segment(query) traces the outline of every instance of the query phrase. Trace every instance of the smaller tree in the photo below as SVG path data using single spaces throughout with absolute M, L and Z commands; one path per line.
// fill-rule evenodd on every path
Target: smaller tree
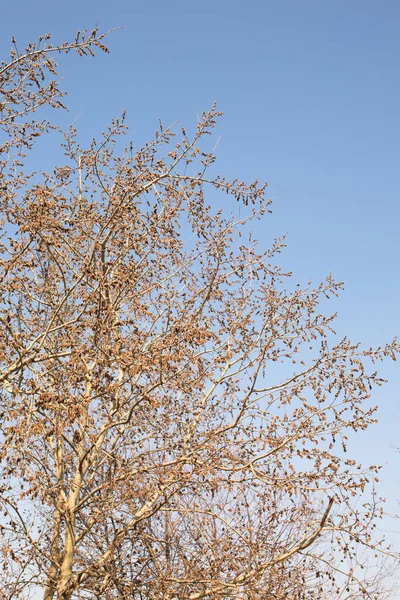
M 0 275 L 1 448 L 3 532 L 1 561 L 3 598 L 25 599 L 40 589 L 45 600 L 82 598 L 255 599 L 379 598 L 378 577 L 369 578 L 359 551 L 383 549 L 372 533 L 382 507 L 368 492 L 378 467 L 362 467 L 346 454 L 348 433 L 366 429 L 375 420 L 375 408 L 369 403 L 370 389 L 382 381 L 365 366 L 399 352 L 396 340 L 382 348 L 364 350 L 346 338 L 335 341 L 334 318 L 318 311 L 321 298 L 337 294 L 341 286 L 330 277 L 317 287 L 290 286 L 290 276 L 275 263 L 284 242 L 277 239 L 269 250 L 261 250 L 248 234 L 251 222 L 265 217 L 271 207 L 263 185 L 209 175 L 216 156 L 200 148 L 220 116 L 215 107 L 203 114 L 191 138 L 184 129 L 176 143 L 172 129 L 159 129 L 152 141 L 139 150 L 116 151 L 117 140 L 126 130 L 123 120 L 116 120 L 102 138 L 83 150 L 71 129 L 64 137 L 65 163 L 39 179 L 26 174 L 22 163 L 35 138 L 50 130 L 50 123 L 26 120 L 39 105 L 61 106 L 62 91 L 45 77 L 56 69 L 52 52 L 74 49 L 83 55 L 103 46 L 96 32 L 59 47 L 31 46 L 2 66 L 2 165 Z M 242 208 L 218 209 L 219 197 L 213 190 L 239 202 Z

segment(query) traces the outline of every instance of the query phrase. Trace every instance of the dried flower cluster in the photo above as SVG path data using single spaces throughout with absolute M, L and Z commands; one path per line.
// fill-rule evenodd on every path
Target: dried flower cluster
M 63 92 L 56 81 L 55 53 L 74 50 L 83 56 L 105 46 L 97 32 L 78 36 L 73 43 L 52 48 L 48 35 L 19 54 L 14 42 L 10 61 L 0 67 L 0 366 L 1 568 L 0 599 L 24 600 L 33 595 L 44 600 L 101 599 L 169 600 L 381 598 L 379 573 L 368 571 L 369 557 L 383 549 L 372 533 L 381 504 L 369 491 L 378 467 L 359 466 L 346 452 L 348 433 L 366 429 L 374 420 L 375 408 L 369 403 L 370 389 L 382 382 L 367 364 L 398 353 L 397 341 L 377 349 L 364 350 L 347 339 L 334 340 L 333 317 L 319 313 L 320 299 L 337 293 L 341 286 L 330 278 L 316 288 L 295 286 L 274 261 L 284 242 L 278 239 L 267 252 L 246 236 L 252 220 L 262 218 L 269 210 L 265 185 L 213 177 L 215 154 L 201 150 L 219 115 L 215 108 L 202 116 L 192 136 L 160 127 L 152 141 L 138 151 L 130 145 L 119 153 L 118 144 L 126 130 L 122 117 L 86 149 L 80 148 L 74 128 L 64 133 L 65 164 L 46 175 L 27 173 L 26 162 L 36 139 L 51 130 L 51 122 L 32 119 L 41 107 L 62 107 Z M 216 210 L 206 197 L 222 194 L 228 209 Z

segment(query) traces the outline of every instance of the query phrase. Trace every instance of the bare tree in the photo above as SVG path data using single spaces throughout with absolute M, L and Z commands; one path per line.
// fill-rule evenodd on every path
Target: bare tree
M 1 237 L 0 242 L 1 492 L 1 598 L 24 600 L 38 593 L 46 599 L 258 599 L 381 598 L 379 572 L 367 568 L 376 553 L 384 550 L 373 531 L 382 509 L 372 489 L 378 467 L 358 465 L 346 452 L 346 437 L 373 424 L 375 409 L 369 402 L 370 390 L 382 380 L 366 364 L 398 353 L 397 341 L 377 349 L 364 349 L 346 339 L 335 339 L 334 317 L 319 312 L 320 299 L 336 294 L 342 286 L 329 277 L 319 286 L 297 287 L 275 261 L 285 242 L 277 239 L 269 250 L 259 249 L 250 234 L 252 221 L 263 218 L 270 211 L 265 184 L 230 181 L 213 174 L 214 153 L 200 149 L 219 116 L 215 107 L 202 115 L 191 137 L 183 129 L 176 142 L 172 128 L 159 128 L 152 141 L 140 149 L 118 147 L 126 130 L 122 117 L 86 149 L 80 148 L 74 128 L 64 134 L 65 163 L 51 173 L 31 174 L 25 165 L 36 138 L 51 130 L 50 121 L 31 120 L 36 109 L 61 106 L 62 89 L 49 78 L 56 75 L 55 53 L 74 50 L 83 55 L 105 46 L 95 30 L 88 36 L 79 34 L 73 43 L 52 48 L 48 35 L 19 54 L 14 41 L 11 60 L 0 68 L 0 162 Z

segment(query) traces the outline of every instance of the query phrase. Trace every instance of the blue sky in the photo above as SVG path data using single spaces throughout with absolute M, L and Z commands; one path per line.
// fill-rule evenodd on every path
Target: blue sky
M 70 93 L 68 122 L 80 114 L 79 125 L 83 139 L 90 139 L 126 108 L 133 139 L 141 142 L 151 137 L 160 117 L 165 124 L 178 120 L 189 127 L 215 99 L 225 114 L 219 126 L 219 171 L 230 177 L 268 179 L 274 203 L 274 215 L 255 228 L 255 236 L 264 244 L 276 235 L 288 232 L 288 248 L 283 258 L 284 265 L 294 271 L 296 280 L 317 282 L 331 271 L 335 277 L 346 282 L 346 290 L 331 308 L 339 311 L 339 331 L 370 345 L 384 343 L 400 332 L 399 305 L 400 280 L 399 253 L 400 137 L 400 3 L 396 1 L 345 0 L 333 2 L 317 0 L 220 0 L 196 2 L 154 0 L 143 4 L 133 0 L 69 0 L 65 2 L 3 2 L 0 26 L 0 49 L 5 59 L 12 33 L 21 45 L 50 30 L 57 41 L 72 38 L 76 29 L 126 27 L 109 37 L 110 55 L 82 61 L 72 56 L 62 62 L 61 70 Z M 393 511 L 400 496 L 400 457 L 392 447 L 400 444 L 400 377 L 396 362 L 381 369 L 391 382 L 376 397 L 381 404 L 379 427 L 360 438 L 358 451 L 367 461 L 386 463 L 382 488 Z

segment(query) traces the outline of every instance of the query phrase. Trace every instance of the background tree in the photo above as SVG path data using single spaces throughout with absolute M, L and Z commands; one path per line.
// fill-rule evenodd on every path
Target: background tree
M 203 598 L 279 599 L 383 597 L 376 569 L 369 573 L 369 552 L 386 551 L 372 533 L 382 505 L 371 491 L 378 467 L 358 465 L 346 452 L 348 433 L 366 429 L 374 420 L 375 408 L 369 403 L 370 389 L 382 380 L 365 366 L 399 351 L 396 340 L 382 348 L 364 350 L 346 338 L 336 341 L 332 317 L 318 311 L 320 300 L 337 293 L 341 286 L 330 277 L 316 288 L 290 285 L 290 276 L 274 262 L 284 243 L 278 238 L 269 250 L 259 250 L 249 233 L 252 220 L 263 218 L 269 210 L 265 184 L 230 181 L 213 174 L 214 153 L 200 149 L 219 115 L 215 107 L 202 115 L 192 136 L 183 129 L 177 143 L 171 130 L 160 127 L 152 141 L 137 151 L 131 144 L 119 152 L 119 139 L 127 131 L 122 117 L 86 149 L 80 147 L 73 128 L 64 134 L 65 163 L 51 173 L 29 174 L 24 163 L 35 139 L 50 130 L 50 122 L 29 119 L 42 106 L 61 107 L 62 90 L 48 77 L 56 74 L 55 51 L 86 54 L 104 46 L 96 31 L 86 37 L 79 34 L 73 43 L 51 48 L 48 35 L 19 55 L 14 42 L 11 58 L 0 70 L 1 179 L 0 314 L 2 520 L 1 597 L 24 599 L 40 593 L 44 600 L 82 598 L 198 599 Z M 225 210 L 216 191 L 233 200 Z

